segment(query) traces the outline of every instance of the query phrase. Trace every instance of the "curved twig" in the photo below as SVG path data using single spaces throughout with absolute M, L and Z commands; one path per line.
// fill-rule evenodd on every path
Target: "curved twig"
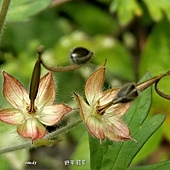
M 141 92 L 150 86 L 158 81 L 164 77 L 168 75 L 170 75 L 170 70 L 168 71 L 167 72 L 162 74 L 158 76 L 156 76 L 139 84 L 136 85 L 136 89 L 140 92 Z
M 157 82 L 156 80 L 155 86 L 155 90 L 159 96 L 160 96 L 168 100 L 170 100 L 170 95 L 164 93 L 159 90 L 157 86 L 158 86 L 158 84 L 161 79 L 160 78 Z
M 71 53 L 70 56 L 74 64 L 68 66 L 60 67 L 58 66 L 54 67 L 50 67 L 45 64 L 41 58 L 41 64 L 48 70 L 54 72 L 65 72 L 74 70 L 79 68 L 89 61 L 93 55 L 93 52 L 90 51 L 83 47 L 79 47 L 75 48 Z
M 65 72 L 74 70 L 81 67 L 83 65 L 85 64 L 81 64 L 79 65 L 75 64 L 63 67 L 57 67 L 59 66 L 53 67 L 51 67 L 47 66 L 41 59 L 41 64 L 48 70 L 54 72 Z

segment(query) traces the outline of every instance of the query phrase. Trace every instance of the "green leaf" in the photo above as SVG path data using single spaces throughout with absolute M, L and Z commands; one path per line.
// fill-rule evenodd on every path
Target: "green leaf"
M 116 12 L 118 16 L 119 20 L 122 25 L 126 25 L 127 24 L 136 16 L 140 16 L 142 15 L 142 11 L 137 1 L 135 0 L 123 0 L 125 1 L 119 0 L 112 0 L 112 2 L 110 6 L 110 11 L 112 12 Z
M 66 3 L 62 5 L 61 5 L 59 10 L 71 19 L 72 23 L 72 24 L 76 24 L 78 27 L 78 29 L 80 29 L 93 35 L 95 34 L 105 33 L 105 34 L 114 32 L 117 30 L 117 26 L 116 23 L 111 15 L 109 15 L 106 11 L 102 10 L 94 5 L 92 5 L 89 3 L 87 3 L 79 1 L 76 2 L 72 1 L 73 2 Z
M 47 7 L 48 7 L 51 1 L 52 0 L 13 0 L 13 2 L 11 4 L 9 12 L 7 16 L 7 20 L 10 21 L 23 21 L 27 20 L 30 16 L 34 15 L 41 11 Z
M 142 166 L 130 168 L 130 170 L 169 170 L 170 168 L 170 161 L 166 161 L 162 162 L 155 164 L 144 166 Z
M 153 0 L 155 1 L 151 0 L 143 0 L 147 7 L 150 14 L 153 19 L 153 20 L 158 21 L 160 21 L 164 16 L 165 14 L 169 20 L 170 22 L 170 15 L 169 11 L 170 7 L 170 1 L 168 0 Z
M 116 169 L 127 169 L 135 156 L 150 137 L 160 126 L 163 122 L 165 118 L 165 116 L 161 114 L 158 114 L 152 117 L 145 121 L 146 118 L 150 110 L 151 104 L 151 88 L 148 88 L 134 101 L 124 117 L 125 122 L 127 123 L 130 129 L 132 137 L 139 142 L 137 143 L 133 141 L 121 142 L 113 142 L 105 140 L 102 144 L 102 146 L 99 145 L 99 143 L 98 139 L 94 138 L 89 135 L 90 156 L 91 158 L 91 169 L 96 170 L 102 170 L 109 169 L 107 170 Z M 147 74 L 142 81 L 150 77 L 148 74 Z
M 102 143 L 102 146 L 100 146 L 99 140 L 91 136 L 91 134 L 89 134 L 89 139 L 90 155 L 90 163 L 91 169 L 96 170 L 100 170 L 102 166 L 102 160 L 104 159 L 104 155 L 105 151 L 107 151 L 109 147 L 109 145 L 106 141 Z
M 135 164 L 145 160 L 159 147 L 162 140 L 162 135 L 163 137 L 162 130 L 159 128 L 148 140 L 138 153 L 134 158 L 132 162 L 132 165 L 136 165 Z

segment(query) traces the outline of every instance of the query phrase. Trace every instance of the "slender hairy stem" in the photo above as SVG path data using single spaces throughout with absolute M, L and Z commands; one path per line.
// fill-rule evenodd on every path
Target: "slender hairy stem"
M 83 120 L 79 119 L 75 121 L 76 122 L 71 123 L 66 126 L 62 128 L 57 130 L 57 131 L 47 134 L 44 138 L 46 139 L 50 139 L 54 137 L 54 138 L 59 135 L 65 132 L 66 132 L 74 127 L 78 126 L 82 121 Z M 34 142 L 32 145 L 32 141 L 28 141 L 30 142 L 26 142 L 22 144 L 12 146 L 0 149 L 0 154 L 6 153 L 9 152 L 18 150 L 22 149 L 31 148 L 38 147 L 34 145 Z M 41 141 L 41 139 L 38 140 Z M 40 141 L 39 143 L 41 143 Z
M 0 14 L 0 39 L 1 37 L 1 36 L 4 24 L 8 9 L 8 8 L 10 4 L 11 0 L 3 0 L 1 9 Z
M 82 119 L 79 119 L 77 120 L 71 124 L 69 124 L 66 126 L 57 130 L 58 131 L 55 131 L 46 135 L 47 138 L 50 139 L 53 137 L 55 137 L 62 133 L 67 131 L 78 125 L 82 122 Z
M 18 150 L 27 148 L 31 148 L 32 144 L 32 141 L 28 142 L 26 142 L 22 144 L 12 146 L 0 149 L 0 154 L 6 153 L 9 152 Z

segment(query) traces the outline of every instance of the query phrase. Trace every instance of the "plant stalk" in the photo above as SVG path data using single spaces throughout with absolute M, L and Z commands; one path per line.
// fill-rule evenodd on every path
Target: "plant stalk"
M 1 39 L 2 32 L 4 25 L 6 17 L 8 10 L 11 0 L 3 0 L 1 9 L 0 14 L 0 37 Z

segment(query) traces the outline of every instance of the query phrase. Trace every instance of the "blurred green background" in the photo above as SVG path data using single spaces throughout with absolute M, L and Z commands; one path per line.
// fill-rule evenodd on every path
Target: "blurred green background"
M 170 69 L 170 0 L 161 0 L 95 0 L 33 0 L 13 0 L 10 6 L 7 17 L 1 40 L 0 49 L 0 69 L 5 71 L 11 74 L 19 80 L 28 90 L 33 67 L 37 56 L 37 47 L 41 44 L 45 46 L 43 58 L 47 65 L 51 66 L 60 65 L 62 66 L 70 64 L 69 54 L 74 47 L 82 46 L 94 52 L 94 56 L 90 63 L 77 70 L 65 73 L 54 73 L 55 82 L 57 86 L 56 91 L 56 102 L 64 102 L 76 108 L 76 104 L 73 98 L 73 91 L 83 95 L 84 84 L 87 78 L 95 69 L 104 64 L 105 59 L 107 59 L 106 82 L 104 88 L 118 87 L 128 82 L 137 82 L 148 70 L 153 77 L 160 74 Z M 0 155 L 0 170 L 18 170 L 23 169 L 27 170 L 40 169 L 44 170 L 48 169 L 53 170 L 59 169 L 66 170 L 85 170 L 89 169 L 89 161 L 88 140 L 86 128 L 83 124 L 61 136 L 63 140 L 57 144 L 51 147 L 42 147 L 30 150 L 23 150 Z M 154 163 L 170 159 L 170 102 L 158 96 L 153 90 L 153 102 L 150 114 L 165 113 L 167 118 L 161 127 L 151 138 L 146 144 L 134 160 L 133 163 L 138 165 Z M 17 144 L 24 142 L 16 133 L 13 126 L 0 122 L 0 148 Z M 170 93 L 170 80 L 168 76 L 162 80 L 159 85 L 160 89 L 166 93 Z M 64 160 L 86 160 L 86 164 L 80 166 L 75 165 L 64 166 Z M 0 79 L 1 90 L 0 94 L 1 100 L 0 108 L 9 107 L 2 94 L 2 88 L 3 80 L 1 74 Z M 67 120 L 61 122 L 59 126 L 63 126 L 79 117 L 78 113 L 74 112 Z M 25 162 L 34 160 L 38 162 L 36 166 L 30 165 L 26 165 Z M 48 71 L 42 68 L 42 75 Z M 0 7 L 2 4 L 2 0 L 0 0 Z

